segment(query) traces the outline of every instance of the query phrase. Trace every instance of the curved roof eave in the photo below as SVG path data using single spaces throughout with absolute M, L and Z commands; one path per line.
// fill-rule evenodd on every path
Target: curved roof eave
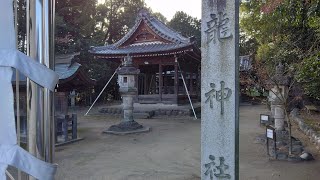
M 136 31 L 142 22 L 143 22 L 155 33 L 162 38 L 171 42 L 181 44 L 179 43 L 185 44 L 192 43 L 189 38 L 187 38 L 183 36 L 179 33 L 168 27 L 162 22 L 156 18 L 150 15 L 148 11 L 143 9 L 141 10 L 140 10 L 135 24 L 120 40 L 113 44 L 102 46 L 97 47 L 93 47 L 89 52 L 94 54 L 95 49 L 96 50 L 103 49 L 115 49 L 119 47 L 129 40 L 130 38 Z
M 131 54 L 129 55 L 140 54 L 152 54 L 163 53 L 167 53 L 184 50 L 184 51 L 194 49 L 194 45 L 193 43 L 183 44 L 177 44 L 171 43 L 173 44 L 161 44 L 151 45 L 133 46 L 129 46 L 124 48 L 114 49 L 103 49 L 99 51 L 93 51 L 91 52 L 92 54 L 97 56 L 102 55 L 111 55 L 109 56 L 118 55 L 124 55 Z

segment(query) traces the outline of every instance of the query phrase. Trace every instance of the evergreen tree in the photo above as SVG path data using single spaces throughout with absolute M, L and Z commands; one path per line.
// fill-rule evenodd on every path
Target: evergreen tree
M 201 20 L 198 20 L 198 19 L 191 16 L 182 11 L 178 11 L 171 20 L 172 21 L 168 22 L 168 26 L 177 31 L 181 33 L 183 36 L 190 37 L 194 36 L 196 38 L 196 42 L 199 47 L 201 44 Z

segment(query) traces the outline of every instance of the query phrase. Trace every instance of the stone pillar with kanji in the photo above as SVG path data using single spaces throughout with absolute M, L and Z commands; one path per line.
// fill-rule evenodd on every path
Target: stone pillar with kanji
M 129 55 L 124 58 L 122 65 L 117 71 L 118 77 L 119 91 L 121 95 L 123 103 L 122 102 L 123 111 L 123 115 L 122 119 L 120 123 L 116 125 L 113 125 L 106 130 L 105 133 L 114 134 L 126 134 L 135 133 L 146 132 L 150 130 L 150 127 L 147 127 L 142 125 L 135 121 L 133 117 L 134 103 L 134 97 L 135 97 L 137 93 L 137 89 L 135 81 L 138 78 L 136 78 L 140 72 L 140 70 L 133 66 L 132 58 Z
M 239 103 L 238 99 L 239 89 L 238 91 L 239 78 L 238 74 L 239 70 L 239 23 L 239 1 L 235 0 L 202 0 L 201 37 L 201 53 L 202 57 L 201 62 L 201 180 L 239 180 Z

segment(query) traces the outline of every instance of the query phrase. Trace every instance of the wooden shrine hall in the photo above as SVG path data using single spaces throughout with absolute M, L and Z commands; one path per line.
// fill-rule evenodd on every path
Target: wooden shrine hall
M 197 100 L 200 93 L 200 66 L 201 54 L 199 48 L 197 48 L 193 37 L 187 38 L 166 26 L 165 24 L 149 14 L 147 10 L 143 9 L 138 12 L 135 24 L 124 37 L 114 44 L 97 47 L 92 47 L 89 51 L 95 58 L 109 60 L 119 63 L 129 54 L 132 57 L 134 66 L 140 69 L 140 73 L 136 85 L 138 89 L 137 100 L 138 103 L 154 103 L 177 104 L 187 103 L 188 99 L 186 89 L 187 88 L 192 100 Z M 184 86 L 184 81 L 186 86 Z

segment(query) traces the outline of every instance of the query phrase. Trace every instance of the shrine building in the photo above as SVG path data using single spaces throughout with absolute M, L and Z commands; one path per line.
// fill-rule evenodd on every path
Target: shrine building
M 199 49 L 196 45 L 193 37 L 188 38 L 183 36 L 174 30 L 170 28 L 153 16 L 147 10 L 143 9 L 138 12 L 135 24 L 122 39 L 113 44 L 97 47 L 92 47 L 89 51 L 96 59 L 108 60 L 116 62 L 120 64 L 124 57 L 128 55 L 132 57 L 134 66 L 140 69 L 140 73 L 136 81 L 136 85 L 138 90 L 136 102 L 141 103 L 153 103 L 176 104 L 188 103 L 187 90 L 192 100 L 198 100 L 200 93 L 200 67 L 201 53 Z
M 81 93 L 84 96 L 90 96 L 96 82 L 94 79 L 91 79 L 83 68 L 79 63 L 73 61 L 75 56 L 79 55 L 81 53 L 72 53 L 74 54 L 55 55 L 55 71 L 59 77 L 59 81 L 55 89 L 55 96 L 56 112 L 62 111 L 66 113 L 69 104 L 71 106 L 75 106 L 74 94 L 77 93 L 77 94 Z M 26 94 L 27 88 L 27 78 L 21 73 L 19 73 L 19 82 L 20 100 L 21 110 L 22 114 L 26 114 L 27 111 L 26 106 L 27 98 Z M 84 97 L 83 104 L 87 105 L 91 103 L 90 101 L 91 97 Z M 16 81 L 16 73 L 13 73 L 12 82 L 15 91 Z M 70 101 L 70 103 L 67 102 Z

